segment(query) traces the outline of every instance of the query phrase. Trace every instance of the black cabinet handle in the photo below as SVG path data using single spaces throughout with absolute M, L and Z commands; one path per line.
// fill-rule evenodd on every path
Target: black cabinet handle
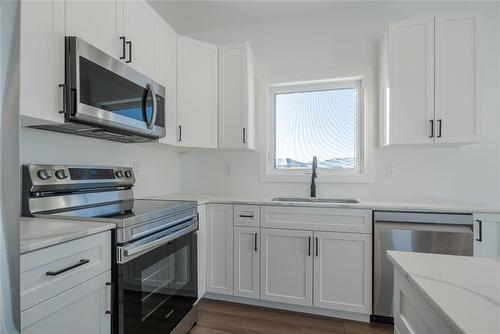
M 78 263 L 67 267 L 62 269 L 58 271 L 50 271 L 46 272 L 46 275 L 51 276 L 56 276 L 73 269 L 88 263 L 91 262 L 87 259 L 81 259 Z
M 239 214 L 239 217 L 242 218 L 254 218 L 254 216 L 252 213 L 251 215 Z
M 476 241 L 482 242 L 482 220 L 476 220 L 478 223 L 478 238 L 476 238 Z
M 429 120 L 430 124 L 430 133 L 429 138 L 433 138 L 434 136 L 434 120 Z
M 308 237 L 308 256 L 311 256 L 311 237 Z
M 125 61 L 127 62 L 125 63 L 131 63 L 132 61 L 132 41 L 126 41 L 127 46 L 128 44 L 129 52 L 129 59 Z
M 438 127 L 438 133 L 437 138 L 441 138 L 442 136 L 442 121 L 440 118 L 438 121 L 437 119 Z
M 315 244 L 316 248 L 316 257 L 320 256 L 319 255 L 319 241 L 318 237 L 315 238 L 316 246 Z
M 182 138 L 182 127 L 180 124 L 178 127 L 178 142 L 181 142 Z
M 246 143 L 246 128 L 243 128 L 242 134 L 243 138 L 243 143 Z
M 254 250 L 256 251 L 258 250 L 257 245 L 258 233 L 255 233 L 254 236 Z
M 126 58 L 126 41 L 125 36 L 121 36 L 120 39 L 122 42 L 122 56 L 120 56 L 120 60 L 121 58 L 122 60 Z

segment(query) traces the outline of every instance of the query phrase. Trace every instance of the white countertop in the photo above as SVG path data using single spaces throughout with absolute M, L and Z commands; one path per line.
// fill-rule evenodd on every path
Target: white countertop
M 486 258 L 404 252 L 388 251 L 388 257 L 400 271 L 406 274 L 407 278 L 437 310 L 441 312 L 441 317 L 465 333 L 478 334 L 500 334 L 500 261 Z
M 490 208 L 484 207 L 478 204 L 457 202 L 453 201 L 441 202 L 436 201 L 430 202 L 408 201 L 384 200 L 378 200 L 355 198 L 361 203 L 341 203 L 299 202 L 290 202 L 272 201 L 272 197 L 265 197 L 246 195 L 225 195 L 180 193 L 160 196 L 153 196 L 148 198 L 175 200 L 191 200 L 196 201 L 200 204 L 213 203 L 235 203 L 239 204 L 272 205 L 304 206 L 321 207 L 350 208 L 381 210 L 423 211 L 444 212 L 477 213 L 500 213 L 500 208 Z
M 108 223 L 71 220 L 72 221 L 64 220 L 47 219 L 35 218 L 21 218 L 19 222 L 20 224 L 20 253 L 22 254 L 58 244 L 109 230 L 114 229 L 117 225 Z

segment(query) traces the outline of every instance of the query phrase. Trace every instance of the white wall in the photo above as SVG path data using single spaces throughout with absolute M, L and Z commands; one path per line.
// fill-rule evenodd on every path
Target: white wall
M 117 143 L 109 141 L 64 134 L 29 128 L 21 128 L 20 137 L 20 160 L 21 164 L 31 163 L 66 164 L 108 166 L 134 166 L 134 161 L 138 163 L 139 171 L 136 175 L 136 185 L 134 189 L 136 198 L 180 192 L 180 162 L 179 153 L 167 150 L 164 145 L 156 144 L 129 144 Z
M 459 147 L 375 148 L 375 182 L 367 184 L 346 184 L 322 183 L 319 175 L 319 196 L 333 196 L 418 199 L 423 200 L 458 200 L 476 202 L 492 205 L 500 205 L 500 138 L 498 134 L 500 105 L 500 57 L 499 53 L 500 29 L 500 5 L 496 3 L 466 3 L 436 2 L 414 3 L 404 2 L 387 4 L 354 11 L 279 22 L 257 24 L 195 34 L 191 36 L 215 44 L 249 41 L 255 53 L 257 78 L 278 74 L 304 73 L 347 68 L 371 67 L 377 72 L 378 56 L 378 43 L 388 22 L 394 20 L 459 12 L 472 12 L 480 16 L 479 85 L 479 102 L 482 118 L 484 141 L 480 144 Z M 288 195 L 305 195 L 309 189 L 306 183 L 274 183 L 258 181 L 258 152 L 208 152 L 183 153 L 181 157 L 181 191 L 186 192 L 230 194 Z M 396 171 L 394 176 L 386 176 L 386 166 L 389 162 L 395 165 Z M 227 177 L 224 172 L 226 164 L 232 164 L 233 174 Z M 266 110 L 257 110 L 258 123 Z

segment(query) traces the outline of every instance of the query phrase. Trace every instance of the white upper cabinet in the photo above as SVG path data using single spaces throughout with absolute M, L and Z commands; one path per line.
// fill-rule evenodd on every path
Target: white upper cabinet
M 183 146 L 207 148 L 217 148 L 217 123 L 218 119 L 217 102 L 218 81 L 217 64 L 218 50 L 217 46 L 189 38 L 178 36 L 177 45 L 177 120 L 178 124 L 177 135 L 178 144 Z
M 177 83 L 177 70 L 176 66 L 177 50 L 177 33 L 160 17 L 157 21 L 157 35 L 155 65 L 155 73 L 157 77 L 157 81 L 166 88 L 165 110 L 166 136 L 160 139 L 160 143 L 175 145 L 177 142 L 177 91 L 176 87 Z
M 66 35 L 79 37 L 88 43 L 116 58 L 123 57 L 122 43 L 120 39 L 119 20 L 119 16 L 122 4 L 118 1 L 65 1 L 66 14 Z
M 154 10 L 144 1 L 134 0 L 136 1 L 122 1 L 123 15 L 121 16 L 123 20 L 121 24 L 122 28 L 122 34 L 126 40 L 126 61 L 132 67 L 151 78 L 155 78 L 155 53 L 156 31 L 155 23 L 158 18 Z
M 388 126 L 385 140 L 392 144 L 411 144 L 430 143 L 434 141 L 430 134 L 430 128 L 434 115 L 434 18 L 426 18 L 390 23 L 388 29 L 387 80 L 385 84 L 386 114 Z
M 25 126 L 45 124 L 64 123 L 64 116 L 57 111 L 63 110 L 63 92 L 59 85 L 64 83 L 64 2 L 58 1 L 21 1 L 20 53 L 20 105 L 21 125 Z
M 384 40 L 381 46 L 380 83 L 380 145 L 421 144 L 444 143 L 464 144 L 478 141 L 477 78 L 477 27 L 476 18 L 471 16 L 455 16 L 451 17 L 433 17 L 394 22 L 390 23 Z
M 451 143 L 465 143 L 478 141 L 479 131 L 477 101 L 477 19 L 472 16 L 448 16 L 436 18 L 435 32 L 436 36 L 436 103 L 435 118 L 437 123 L 436 142 Z
M 254 59 L 252 51 L 248 43 L 227 45 L 219 47 L 219 148 L 255 148 L 254 128 L 255 120 L 255 102 Z

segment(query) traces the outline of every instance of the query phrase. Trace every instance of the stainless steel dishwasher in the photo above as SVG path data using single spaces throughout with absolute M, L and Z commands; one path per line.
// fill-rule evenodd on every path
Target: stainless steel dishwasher
M 386 251 L 391 250 L 443 254 L 473 256 L 473 219 L 471 214 L 432 213 L 416 212 L 396 212 L 374 211 L 373 272 L 373 313 L 371 317 L 372 321 L 393 323 L 393 264 L 387 259 Z

